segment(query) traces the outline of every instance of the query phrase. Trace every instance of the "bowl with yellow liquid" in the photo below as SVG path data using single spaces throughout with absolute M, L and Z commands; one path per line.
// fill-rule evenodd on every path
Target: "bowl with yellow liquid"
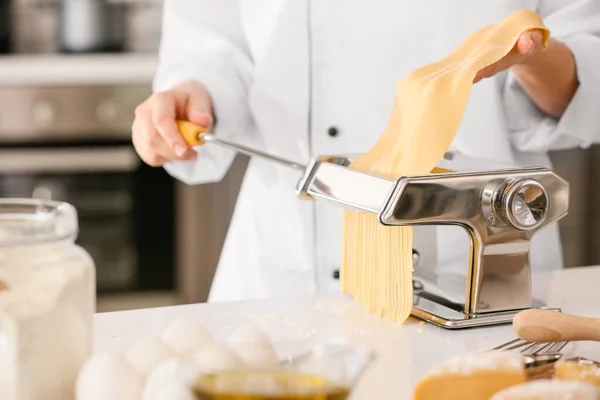
M 359 378 L 375 358 L 369 349 L 360 346 L 337 342 L 327 342 L 313 348 L 305 353 L 282 360 L 276 368 L 264 370 L 258 369 L 244 369 L 223 371 L 199 377 L 193 386 L 193 390 L 198 400 L 344 400 L 348 398 Z

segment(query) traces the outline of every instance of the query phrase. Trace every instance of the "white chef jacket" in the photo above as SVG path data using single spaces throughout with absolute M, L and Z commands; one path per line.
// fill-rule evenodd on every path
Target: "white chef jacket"
M 581 85 L 563 117 L 557 121 L 542 114 L 527 97 L 508 71 L 474 85 L 462 124 L 451 148 L 466 154 L 512 164 L 550 166 L 547 150 L 588 146 L 600 137 L 600 113 L 595 104 L 600 96 L 600 0 L 429 0 L 423 1 L 371 0 L 165 0 L 162 43 L 154 90 L 166 90 L 183 81 L 195 80 L 207 86 L 213 98 L 217 121 L 215 135 L 302 162 L 316 155 L 365 152 L 378 140 L 388 121 L 397 81 L 416 68 L 444 57 L 475 30 L 500 20 L 514 10 L 528 8 L 539 12 L 554 36 L 564 41 L 574 53 Z M 341 260 L 341 209 L 327 203 L 299 200 L 293 191 L 301 173 L 254 158 L 247 169 L 208 301 L 231 301 L 339 290 L 339 282 L 332 277 Z M 235 155 L 212 144 L 197 148 L 198 160 L 170 162 L 164 167 L 173 176 L 191 185 L 222 180 Z M 469 244 L 466 234 L 456 228 L 437 227 L 437 243 L 429 236 L 415 238 L 415 245 L 421 254 L 435 253 L 441 267 L 456 260 L 465 260 Z M 562 256 L 557 227 L 555 223 L 533 237 L 531 260 L 533 270 L 562 268 Z

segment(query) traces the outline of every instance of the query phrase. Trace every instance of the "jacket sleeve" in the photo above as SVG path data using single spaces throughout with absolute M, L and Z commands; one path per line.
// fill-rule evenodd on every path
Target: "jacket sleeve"
M 597 104 L 600 97 L 600 69 L 598 65 L 600 58 L 600 0 L 540 0 L 538 11 L 553 36 L 567 45 L 574 55 L 577 73 L 580 84 L 571 102 L 559 121 L 541 112 L 524 92 L 510 71 L 503 89 L 504 101 L 511 142 L 516 149 L 525 152 L 544 152 L 579 147 L 586 148 L 595 143 L 600 142 L 600 109 Z
M 252 123 L 247 99 L 252 77 L 253 66 L 241 24 L 238 0 L 164 0 L 162 36 L 159 54 L 159 66 L 155 76 L 153 88 L 155 92 L 167 90 L 182 82 L 192 80 L 202 83 L 208 90 L 212 97 L 216 122 L 213 133 L 224 138 L 235 140 L 236 136 L 248 129 Z M 235 152 L 210 145 L 196 147 L 198 158 L 194 161 L 176 161 L 167 163 L 164 168 L 172 176 L 188 184 L 198 184 L 218 181 L 222 179 L 231 165 L 235 156 Z

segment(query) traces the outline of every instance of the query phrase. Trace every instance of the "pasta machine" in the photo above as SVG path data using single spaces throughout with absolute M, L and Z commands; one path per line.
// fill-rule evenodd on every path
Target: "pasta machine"
M 410 226 L 445 225 L 462 227 L 470 239 L 470 249 L 467 265 L 461 267 L 462 274 L 453 275 L 440 268 L 434 273 L 421 272 L 421 265 L 415 266 L 413 277 L 414 298 L 412 315 L 439 326 L 451 329 L 511 323 L 515 314 L 524 309 L 547 307 L 533 298 L 531 289 L 530 240 L 537 232 L 566 215 L 568 211 L 569 184 L 550 170 L 543 167 L 524 168 L 498 164 L 448 151 L 438 165 L 442 173 L 386 179 L 350 169 L 348 165 L 355 157 L 346 155 L 317 157 L 304 165 L 225 141 L 210 134 L 200 134 L 202 140 L 220 145 L 248 155 L 261 157 L 303 171 L 296 190 L 300 199 L 329 201 L 347 208 L 359 210 L 376 215 L 381 224 L 389 226 Z M 455 285 L 438 285 L 451 280 Z

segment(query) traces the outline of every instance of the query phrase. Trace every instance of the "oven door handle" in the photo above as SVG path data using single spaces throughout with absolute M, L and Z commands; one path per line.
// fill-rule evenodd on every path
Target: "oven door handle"
M 40 148 L 30 149 L 16 148 L 0 150 L 0 173 L 87 173 L 110 172 L 129 172 L 135 170 L 141 161 L 131 146 L 118 146 L 120 147 L 102 148 L 89 147 L 73 148 Z

